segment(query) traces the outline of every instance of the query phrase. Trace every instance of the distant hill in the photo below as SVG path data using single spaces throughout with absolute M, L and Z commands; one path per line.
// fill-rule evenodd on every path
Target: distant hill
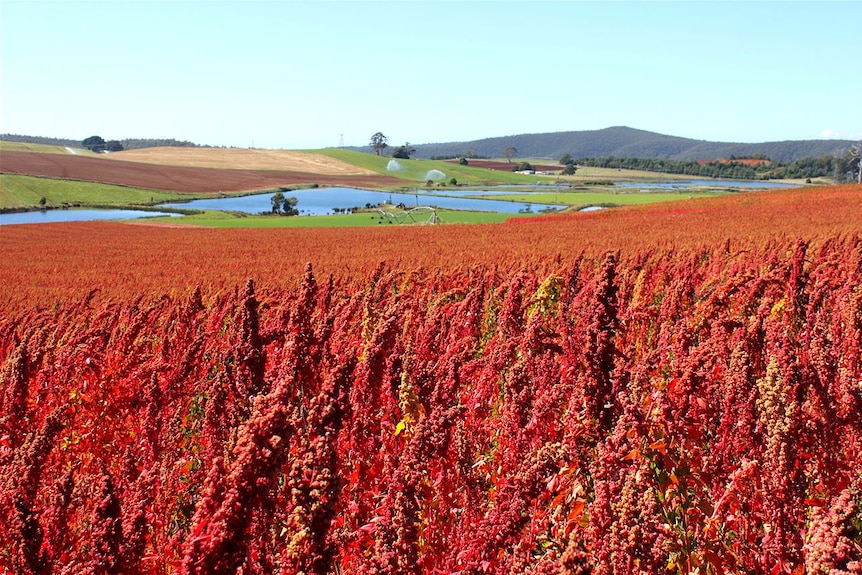
M 515 146 L 518 158 L 543 158 L 556 160 L 569 153 L 574 159 L 606 156 L 673 159 L 678 160 L 716 160 L 732 157 L 748 157 L 761 154 L 777 162 L 788 163 L 801 159 L 843 155 L 854 142 L 847 140 L 810 140 L 751 143 L 714 142 L 677 137 L 621 126 L 595 130 L 513 135 L 461 142 L 418 144 L 411 144 L 416 150 L 414 157 L 421 158 L 457 157 L 471 153 L 478 157 L 499 158 L 506 147 Z M 364 151 L 372 151 L 369 147 L 355 148 Z
M 713 142 L 666 135 L 622 126 L 597 130 L 573 131 L 493 137 L 470 141 L 441 143 L 411 144 L 416 150 L 414 158 L 452 158 L 467 155 L 482 158 L 501 158 L 504 150 L 511 146 L 517 149 L 516 157 L 557 160 L 567 153 L 576 159 L 606 157 L 655 158 L 679 160 L 718 160 L 732 157 L 741 158 L 761 155 L 779 163 L 792 163 L 800 159 L 843 156 L 855 142 L 850 140 L 797 140 L 756 143 Z M 170 139 L 127 139 L 119 140 L 126 150 L 163 146 L 184 147 L 198 147 L 195 143 Z M 82 142 L 77 140 L 8 134 L 0 134 L 0 140 L 28 143 L 80 147 Z M 373 153 L 369 145 L 350 149 Z M 394 146 L 385 150 L 390 154 Z
M 0 140 L 13 142 L 48 145 L 70 147 L 82 147 L 82 140 L 75 140 L 64 138 L 60 138 L 33 136 L 13 134 L 0 134 Z M 198 144 L 186 141 L 180 141 L 173 139 L 144 139 L 128 138 L 119 140 L 125 150 L 139 149 L 153 147 L 169 146 L 176 147 L 197 147 Z

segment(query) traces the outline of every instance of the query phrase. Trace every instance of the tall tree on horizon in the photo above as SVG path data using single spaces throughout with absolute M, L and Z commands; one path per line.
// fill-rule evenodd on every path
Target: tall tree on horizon
M 511 159 L 517 155 L 517 149 L 513 146 L 508 146 L 502 151 L 502 155 L 507 161 L 511 163 Z
M 371 136 L 370 145 L 375 151 L 378 156 L 382 155 L 382 151 L 388 147 L 388 139 L 385 135 L 380 132 L 378 132 Z
M 105 150 L 106 144 L 105 140 L 99 136 L 95 135 L 87 138 L 82 141 L 82 145 L 87 148 L 94 152 L 101 152 Z

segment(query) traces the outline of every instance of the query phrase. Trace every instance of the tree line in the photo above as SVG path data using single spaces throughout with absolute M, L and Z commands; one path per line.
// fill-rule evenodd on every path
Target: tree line
M 125 150 L 167 146 L 174 147 L 199 147 L 199 144 L 188 141 L 183 141 L 170 138 L 125 138 L 127 139 L 113 140 L 104 143 L 116 143 Z M 36 144 L 70 147 L 82 147 L 84 141 L 75 139 L 23 135 L 6 133 L 8 134 L 0 134 L 0 140 L 12 142 Z
M 783 179 L 808 179 L 820 177 L 830 177 L 839 182 L 855 181 L 858 177 L 859 163 L 858 150 L 851 150 L 841 157 L 823 156 L 816 158 L 804 158 L 788 164 L 772 162 L 765 158 L 757 158 L 765 161 L 758 163 L 746 163 L 744 158 L 736 158 L 728 160 L 703 162 L 657 158 L 616 157 L 582 158 L 576 162 L 581 166 L 640 170 L 664 173 L 716 178 L 756 180 Z

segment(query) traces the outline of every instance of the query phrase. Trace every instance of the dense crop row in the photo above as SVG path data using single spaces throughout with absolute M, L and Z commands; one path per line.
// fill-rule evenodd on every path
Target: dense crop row
M 310 267 L 296 290 L 275 282 L 250 283 L 243 289 L 108 301 L 83 300 L 42 311 L 20 311 L 0 323 L 0 561 L 15 573 L 450 573 L 859 573 L 862 565 L 862 240 L 856 233 L 807 242 L 782 240 L 737 249 L 732 241 L 704 248 L 643 250 L 542 260 L 541 265 L 510 266 L 504 274 L 489 265 L 420 273 L 382 266 L 364 273 L 316 278 Z

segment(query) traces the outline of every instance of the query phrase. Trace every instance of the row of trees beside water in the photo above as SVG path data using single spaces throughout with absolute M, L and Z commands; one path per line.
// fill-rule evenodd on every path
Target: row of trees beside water
M 732 158 L 728 160 L 703 162 L 654 158 L 619 157 L 611 156 L 596 158 L 582 158 L 576 162 L 582 166 L 639 170 L 704 177 L 758 180 L 781 179 L 808 179 L 820 177 L 830 177 L 839 182 L 856 181 L 859 176 L 859 150 L 854 148 L 841 157 L 824 156 L 817 158 L 804 158 L 788 164 L 776 163 L 764 158 Z

